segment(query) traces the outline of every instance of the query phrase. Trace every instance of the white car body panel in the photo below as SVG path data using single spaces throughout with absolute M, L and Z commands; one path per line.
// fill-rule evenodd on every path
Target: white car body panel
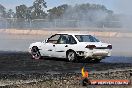
M 79 42 L 78 39 L 73 35 L 89 35 L 87 34 L 82 34 L 66 33 L 57 33 L 60 34 L 65 34 L 72 35 L 76 41 L 78 43 L 76 44 L 61 44 L 47 43 L 44 41 L 45 42 L 40 42 L 32 43 L 29 48 L 29 53 L 31 53 L 31 50 L 33 46 L 37 46 L 38 47 L 41 54 L 43 56 L 55 57 L 60 58 L 66 58 L 66 52 L 70 49 L 75 51 L 77 55 L 78 54 L 80 56 L 82 56 L 86 58 L 91 57 L 99 57 L 97 56 L 102 57 L 112 56 L 111 55 L 111 49 L 104 48 L 104 50 L 103 47 L 107 47 L 108 45 L 112 45 L 110 44 L 99 42 Z M 96 45 L 94 46 L 99 47 L 99 49 L 97 48 L 91 50 L 85 47 L 88 45 Z M 84 53 L 80 53 L 80 51 L 82 52 Z M 101 47 L 102 49 L 100 49 Z

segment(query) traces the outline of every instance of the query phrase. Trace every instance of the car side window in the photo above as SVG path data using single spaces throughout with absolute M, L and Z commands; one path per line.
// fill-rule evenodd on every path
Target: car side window
M 58 34 L 51 36 L 47 41 L 46 43 L 52 43 L 56 44 L 58 40 L 60 37 L 60 35 Z
M 58 44 L 67 44 L 68 42 L 68 35 L 61 35 L 57 43 Z
M 77 44 L 77 43 L 73 36 L 71 35 L 69 35 L 68 39 L 68 43 L 71 44 Z

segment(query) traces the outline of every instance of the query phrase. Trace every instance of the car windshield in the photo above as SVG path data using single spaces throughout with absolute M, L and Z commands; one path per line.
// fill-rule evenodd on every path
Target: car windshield
M 94 37 L 90 35 L 75 35 L 75 36 L 78 40 L 80 42 L 101 42 L 99 40 Z

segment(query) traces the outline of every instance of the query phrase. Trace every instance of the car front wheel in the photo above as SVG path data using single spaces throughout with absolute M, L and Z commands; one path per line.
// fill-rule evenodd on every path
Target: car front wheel
M 32 47 L 31 52 L 32 58 L 35 59 L 41 59 L 41 55 L 39 51 L 38 47 Z
M 68 61 L 72 62 L 77 61 L 77 56 L 75 52 L 74 51 L 70 51 L 67 53 L 67 57 Z

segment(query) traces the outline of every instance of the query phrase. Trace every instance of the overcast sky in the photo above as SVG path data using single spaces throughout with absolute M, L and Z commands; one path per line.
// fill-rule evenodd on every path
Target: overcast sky
M 131 2 L 132 0 L 45 0 L 47 3 L 48 10 L 50 8 L 64 4 L 68 4 L 72 5 L 84 3 L 90 3 L 105 5 L 106 7 L 107 8 L 114 11 L 116 13 L 123 13 L 123 10 L 126 10 L 124 9 L 122 10 L 123 5 L 125 8 L 129 5 L 125 5 L 124 2 L 129 2 L 127 4 L 131 5 Z M 7 8 L 7 9 L 11 9 L 15 10 L 15 7 L 19 5 L 26 4 L 24 5 L 31 6 L 33 2 L 34 1 L 36 0 L 0 0 L 0 4 L 1 4 Z

